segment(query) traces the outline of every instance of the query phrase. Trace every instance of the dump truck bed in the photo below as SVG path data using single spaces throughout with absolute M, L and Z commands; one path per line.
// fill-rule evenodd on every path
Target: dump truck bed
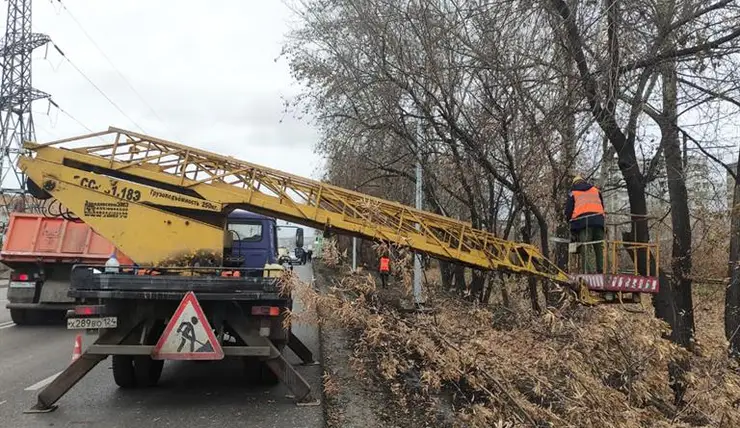
M 17 325 L 33 324 L 45 317 L 42 313 L 63 313 L 74 306 L 75 299 L 68 297 L 70 272 L 73 265 L 80 263 L 102 266 L 115 250 L 120 263 L 132 263 L 128 257 L 117 250 L 111 242 L 96 232 L 88 225 L 80 221 L 29 213 L 11 213 L 0 252 L 0 261 L 12 269 L 8 283 L 8 302 L 5 306 L 10 310 L 12 319 Z
M 0 253 L 0 261 L 12 267 L 15 263 L 36 262 L 71 264 L 77 263 L 92 264 L 104 264 L 116 247 L 111 242 L 97 233 L 88 225 L 80 221 L 73 221 L 58 217 L 47 217 L 39 214 L 19 213 L 11 213 L 6 233 Z M 117 256 L 120 262 L 125 264 L 131 260 L 118 251 Z

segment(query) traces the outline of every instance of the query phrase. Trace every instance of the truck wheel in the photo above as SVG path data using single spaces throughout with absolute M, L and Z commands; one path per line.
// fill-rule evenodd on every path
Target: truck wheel
M 23 309 L 10 309 L 10 313 L 11 319 L 16 325 L 25 325 L 27 322 L 27 311 Z
M 133 365 L 137 386 L 151 387 L 156 385 L 161 377 L 164 361 L 162 360 L 155 360 L 147 355 L 138 355 L 133 357 Z
M 261 376 L 259 380 L 261 384 L 270 386 L 275 385 L 279 383 L 279 379 L 277 375 L 270 369 L 266 362 L 262 361 L 261 360 L 259 369 L 260 371 L 259 375 Z
M 242 357 L 242 362 L 243 374 L 248 384 L 255 384 L 259 381 L 261 373 L 260 370 L 260 361 L 255 357 Z
M 113 355 L 112 362 L 113 374 L 115 382 L 119 387 L 128 389 L 136 387 L 136 379 L 132 356 L 128 355 Z
M 253 385 L 274 385 L 278 383 L 279 379 L 264 361 L 262 361 L 255 357 L 243 357 L 243 372 L 248 384 Z

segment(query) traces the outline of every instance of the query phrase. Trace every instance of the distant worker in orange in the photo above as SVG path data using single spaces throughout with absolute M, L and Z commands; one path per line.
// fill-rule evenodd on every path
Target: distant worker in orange
M 592 243 L 579 246 L 579 252 L 584 261 L 585 267 L 585 273 L 594 273 L 593 265 L 586 251 L 587 246 L 593 248 L 595 257 L 596 273 L 603 273 L 604 269 L 604 249 L 603 244 L 604 236 L 605 214 L 602 195 L 598 188 L 587 182 L 579 175 L 575 175 L 565 209 L 565 215 L 570 224 L 571 234 L 575 236 L 578 243 Z
M 387 283 L 388 277 L 390 273 L 390 259 L 387 253 L 385 253 L 380 257 L 379 264 L 379 272 L 381 279 L 382 288 L 387 288 Z

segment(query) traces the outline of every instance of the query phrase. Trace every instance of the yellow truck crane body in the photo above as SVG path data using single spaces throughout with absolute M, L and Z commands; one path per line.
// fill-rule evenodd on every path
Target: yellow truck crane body
M 241 208 L 322 229 L 330 228 L 345 233 L 402 244 L 432 256 L 487 270 L 505 269 L 512 272 L 532 274 L 563 283 L 570 281 L 568 275 L 541 254 L 535 246 L 500 239 L 488 232 L 472 228 L 470 224 L 338 187 L 224 156 L 125 130 L 111 128 L 107 131 L 45 144 L 26 143 L 25 147 L 35 153 L 34 157 L 22 156 L 18 164 L 29 178 L 140 264 L 156 264 L 181 255 L 182 249 L 219 252 L 223 242 L 223 222 L 229 210 Z M 114 142 L 70 149 L 58 147 L 62 143 L 72 143 L 113 134 Z

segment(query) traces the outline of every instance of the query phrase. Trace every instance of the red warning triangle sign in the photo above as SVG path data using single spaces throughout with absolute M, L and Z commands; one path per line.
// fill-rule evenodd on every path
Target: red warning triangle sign
M 210 326 L 194 293 L 190 291 L 184 297 L 159 339 L 152 352 L 152 358 L 158 360 L 218 360 L 223 359 L 224 353 Z

